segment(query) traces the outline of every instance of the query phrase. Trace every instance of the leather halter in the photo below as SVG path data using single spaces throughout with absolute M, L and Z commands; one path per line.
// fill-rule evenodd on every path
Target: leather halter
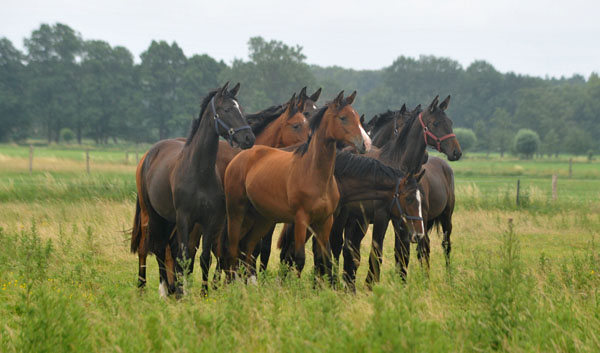
M 423 217 L 417 216 L 411 216 L 404 212 L 404 211 L 401 206 L 399 199 L 399 187 L 402 179 L 398 178 L 396 183 L 394 195 L 392 201 L 390 205 L 390 213 L 395 205 L 396 206 L 400 214 L 401 218 L 402 218 L 406 221 L 407 220 L 412 220 L 423 221 Z
M 213 118 L 215 122 L 215 131 L 218 136 L 219 134 L 219 125 L 227 131 L 228 135 L 226 138 L 232 148 L 233 146 L 233 139 L 234 135 L 240 131 L 247 129 L 251 129 L 250 125 L 243 125 L 239 127 L 235 128 L 230 127 L 227 123 L 222 120 L 216 112 L 214 104 L 214 95 L 211 100 L 211 109 L 213 114 Z
M 423 129 L 424 137 L 425 144 L 428 145 L 428 142 L 427 138 L 428 136 L 434 140 L 436 144 L 436 148 L 438 152 L 442 152 L 441 149 L 441 142 L 445 140 L 457 136 L 453 133 L 452 133 L 442 136 L 441 138 L 432 133 L 424 123 L 422 119 L 422 113 L 420 113 L 418 117 L 420 123 Z

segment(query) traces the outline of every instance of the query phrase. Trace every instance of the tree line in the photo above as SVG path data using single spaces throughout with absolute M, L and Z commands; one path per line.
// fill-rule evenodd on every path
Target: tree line
M 307 64 L 301 47 L 256 37 L 249 39 L 247 60 L 236 59 L 230 65 L 206 55 L 186 56 L 176 42 L 152 41 L 137 63 L 129 49 L 99 40 L 87 40 L 69 26 L 58 23 L 53 25 L 43 24 L 24 40 L 25 52 L 21 52 L 6 38 L 0 38 L 0 141 L 23 141 L 28 138 L 42 138 L 52 144 L 72 139 L 79 143 L 88 138 L 100 144 L 123 140 L 138 143 L 184 135 L 192 118 L 197 115 L 201 99 L 209 91 L 226 81 L 241 82 L 240 103 L 248 113 L 287 101 L 292 94 L 305 85 L 314 90 L 323 86 L 323 97 L 331 98 L 341 90 L 357 90 L 359 94 L 354 107 L 368 118 L 389 109 L 396 110 L 405 102 L 409 107 L 428 103 L 437 95 L 453 95 L 449 113 L 456 127 L 470 129 L 476 137 L 471 150 L 508 152 L 518 130 L 528 129 L 538 133 L 542 152 L 553 155 L 564 152 L 582 154 L 599 150 L 600 130 L 600 79 L 596 73 L 587 78 L 577 75 L 566 78 L 543 78 L 499 72 L 486 61 L 475 61 L 466 68 L 451 58 L 428 56 L 416 58 L 400 56 L 391 65 L 380 70 L 355 70 L 338 67 L 323 67 Z

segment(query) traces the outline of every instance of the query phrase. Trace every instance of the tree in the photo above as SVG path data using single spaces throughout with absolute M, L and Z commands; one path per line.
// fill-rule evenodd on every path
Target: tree
M 514 151 L 518 153 L 524 157 L 528 159 L 532 158 L 539 148 L 540 144 L 540 140 L 538 135 L 535 131 L 528 129 L 520 129 L 517 133 L 514 139 L 513 145 Z
M 128 137 L 127 130 L 126 118 L 130 118 L 130 108 L 133 104 L 137 104 L 132 98 L 132 94 L 136 88 L 134 76 L 133 56 L 128 50 L 122 47 L 111 48 L 109 44 L 103 41 L 86 41 L 84 47 L 85 54 L 81 66 L 81 89 L 83 93 L 81 100 L 82 105 L 81 116 L 85 116 L 89 135 L 98 143 L 106 143 L 111 136 L 115 141 L 117 137 Z M 81 137 L 82 122 L 78 121 L 77 128 L 79 141 Z
M 490 119 L 491 133 L 491 144 L 494 148 L 500 152 L 501 157 L 503 157 L 505 152 L 510 148 L 510 144 L 512 137 L 512 125 L 511 118 L 509 114 L 505 109 L 501 108 L 496 108 L 493 114 Z
M 170 45 L 163 41 L 158 42 L 152 41 L 149 48 L 141 54 L 142 62 L 140 66 L 141 82 L 143 93 L 143 104 L 145 108 L 145 116 L 150 120 L 150 125 L 158 131 L 158 139 L 164 139 L 171 136 L 173 132 L 182 131 L 187 127 L 191 116 L 185 114 L 184 74 L 187 60 L 181 48 L 174 42 Z
M 23 54 L 17 50 L 7 38 L 0 38 L 0 142 L 9 138 L 17 140 L 25 139 L 27 130 L 30 123 L 26 108 L 26 103 L 24 99 L 26 87 L 25 76 L 25 67 L 23 64 Z
M 465 151 L 471 150 L 475 146 L 477 142 L 477 138 L 473 130 L 464 128 L 455 128 L 453 130 L 460 144 L 462 150 Z
M 565 151 L 576 155 L 580 155 L 585 154 L 594 147 L 593 144 L 593 140 L 590 134 L 586 131 L 577 127 L 572 127 L 567 130 L 567 132 L 563 142 L 563 146 Z
M 229 80 L 242 83 L 242 89 L 239 96 L 246 110 L 255 111 L 276 104 L 280 104 L 288 100 L 292 92 L 297 92 L 304 86 L 314 85 L 314 78 L 308 65 L 304 62 L 306 58 L 302 51 L 302 46 L 289 46 L 279 41 L 266 41 L 261 37 L 251 37 L 248 43 L 250 61 L 235 60 L 230 70 L 226 70 L 221 74 L 222 81 Z
M 30 85 L 29 95 L 30 99 L 29 104 L 33 111 L 34 115 L 40 119 L 45 128 L 48 142 L 54 141 L 58 142 L 60 129 L 65 126 L 70 125 L 77 111 L 77 94 L 78 90 L 76 76 L 78 66 L 77 62 L 81 52 L 82 42 L 79 34 L 69 27 L 63 24 L 58 23 L 52 26 L 43 23 L 38 30 L 33 31 L 31 37 L 25 39 L 24 44 L 28 51 L 27 60 Z
M 543 142 L 543 151 L 550 157 L 553 153 L 557 158 L 561 148 L 560 138 L 554 129 L 551 129 L 545 136 Z

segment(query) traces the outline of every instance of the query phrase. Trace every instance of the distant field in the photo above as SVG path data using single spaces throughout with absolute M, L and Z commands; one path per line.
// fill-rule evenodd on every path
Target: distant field
M 52 351 L 266 351 L 277 352 L 318 351 L 426 351 L 430 352 L 465 351 L 600 351 L 600 162 L 589 163 L 583 158 L 575 158 L 572 179 L 568 179 L 568 157 L 527 161 L 474 154 L 451 164 L 456 174 L 457 208 L 454 219 L 452 267 L 445 270 L 439 236 L 432 235 L 432 269 L 428 278 L 412 253 L 407 284 L 402 284 L 394 270 L 393 235 L 389 228 L 385 243 L 383 282 L 370 293 L 364 285 L 371 238 L 363 242 L 357 295 L 327 288 L 313 288 L 311 251 L 302 279 L 279 274 L 278 250 L 274 250 L 269 268 L 257 287 L 236 283 L 212 292 L 206 298 L 199 292 L 200 271 L 194 271 L 188 296 L 181 300 L 158 300 L 156 260 L 149 258 L 148 287 L 142 294 L 136 289 L 137 257 L 129 253 L 129 230 L 133 217 L 135 194 L 135 153 L 131 150 L 126 164 L 124 149 L 91 149 L 91 174 L 85 174 L 85 152 L 76 148 L 35 148 L 34 173 L 28 174 L 28 147 L 0 146 L 0 331 L 0 351 L 13 352 Z M 559 173 L 559 196 L 556 202 L 551 199 L 551 174 Z M 521 206 L 515 206 L 516 179 L 521 179 Z M 509 231 L 508 218 L 514 219 L 513 232 Z

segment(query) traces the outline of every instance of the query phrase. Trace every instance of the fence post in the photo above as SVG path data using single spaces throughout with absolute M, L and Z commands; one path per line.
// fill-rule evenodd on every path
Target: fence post
M 519 206 L 520 202 L 520 179 L 517 180 L 516 198 L 516 206 Z
M 553 174 L 552 179 L 552 200 L 555 201 L 557 200 L 557 182 L 558 176 L 557 174 Z
M 30 145 L 29 148 L 29 173 L 32 174 L 33 164 L 34 149 L 33 145 Z
M 89 153 L 89 149 L 90 148 L 86 149 L 86 169 L 88 176 L 90 173 L 90 160 Z
M 570 158 L 569 161 L 569 171 L 568 178 L 571 179 L 572 177 L 572 158 Z

